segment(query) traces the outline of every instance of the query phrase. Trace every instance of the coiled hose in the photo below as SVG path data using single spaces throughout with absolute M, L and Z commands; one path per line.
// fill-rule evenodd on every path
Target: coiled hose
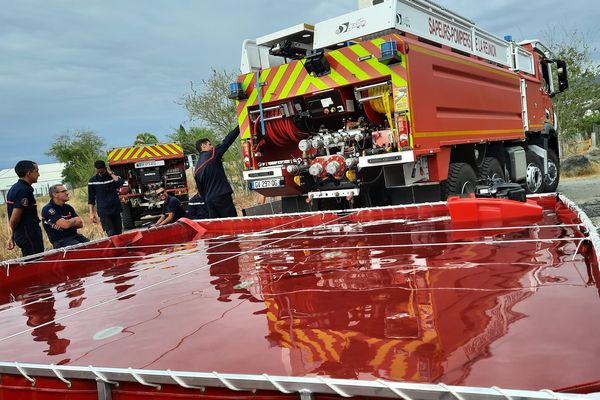
M 381 97 L 374 99 L 369 101 L 369 104 L 373 110 L 381 114 L 385 114 L 394 139 L 394 142 L 398 143 L 396 136 L 396 130 L 395 132 L 392 116 L 395 108 L 392 97 L 389 92 L 389 88 L 386 86 L 380 86 L 368 90 L 369 96 L 373 96 L 380 95 Z
M 279 147 L 283 147 L 291 143 L 297 143 L 308 135 L 302 133 L 290 118 L 282 118 L 266 120 L 271 117 L 277 115 L 277 110 L 272 111 L 265 111 L 264 114 L 265 119 L 264 124 L 265 130 L 264 135 L 268 140 L 271 143 Z M 261 129 L 261 117 L 259 116 L 254 122 L 254 132 L 258 135 Z

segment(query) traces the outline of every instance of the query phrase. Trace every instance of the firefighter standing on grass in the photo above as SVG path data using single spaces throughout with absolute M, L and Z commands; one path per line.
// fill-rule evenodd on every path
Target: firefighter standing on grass
M 199 159 L 196 165 L 194 176 L 198 191 L 204 198 L 210 218 L 235 217 L 237 214 L 232 198 L 233 191 L 227 179 L 223 166 L 222 157 L 227 150 L 235 141 L 238 138 L 240 131 L 238 126 L 225 137 L 221 143 L 213 147 L 209 138 L 200 139 L 196 143 L 196 148 L 199 153 Z
M 27 160 L 22 160 L 17 163 L 15 167 L 15 171 L 19 179 L 10 189 L 7 195 L 8 235 L 7 249 L 12 250 L 15 244 L 21 248 L 23 256 L 27 256 L 42 252 L 44 251 L 43 239 L 41 229 L 39 224 L 40 220 L 37 213 L 37 206 L 32 185 L 37 182 L 40 175 L 37 163 Z
M 88 185 L 88 199 L 89 215 L 90 219 L 93 223 L 97 223 L 99 217 L 103 230 L 110 236 L 121 234 L 123 229 L 121 215 L 122 209 L 117 190 L 124 184 L 124 180 L 113 173 L 108 172 L 105 162 L 101 160 L 97 160 L 94 164 L 97 174 L 90 178 Z M 97 216 L 94 208 L 97 207 Z

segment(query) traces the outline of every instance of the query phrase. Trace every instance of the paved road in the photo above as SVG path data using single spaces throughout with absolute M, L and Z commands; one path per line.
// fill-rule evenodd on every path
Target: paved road
M 589 178 L 576 178 L 562 179 L 559 184 L 557 191 L 562 193 L 575 202 L 582 208 L 594 223 L 596 227 L 600 227 L 600 176 L 597 176 Z

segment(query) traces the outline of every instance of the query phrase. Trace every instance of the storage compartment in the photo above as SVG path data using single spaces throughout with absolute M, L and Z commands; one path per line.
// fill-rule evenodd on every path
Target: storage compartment
M 524 181 L 526 177 L 526 153 L 524 149 L 519 146 L 505 148 L 508 162 L 508 167 L 511 181 L 520 182 Z
M 142 184 L 147 184 L 159 182 L 161 181 L 161 176 L 159 171 L 155 170 L 150 170 L 152 171 L 142 171 L 141 174 L 141 180 Z

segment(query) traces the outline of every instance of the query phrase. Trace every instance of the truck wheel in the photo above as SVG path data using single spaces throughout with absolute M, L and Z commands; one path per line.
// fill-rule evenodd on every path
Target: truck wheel
M 530 150 L 526 152 L 526 161 L 527 165 L 526 174 L 525 188 L 527 193 L 532 194 L 541 192 L 544 179 L 543 172 L 543 166 L 540 159 L 534 152 Z
M 132 207 L 130 203 L 127 203 L 123 205 L 122 217 L 122 221 L 124 229 L 127 230 L 135 228 L 135 220 L 133 215 L 133 211 Z
M 548 172 L 544 180 L 543 188 L 542 192 L 555 192 L 559 183 L 560 177 L 560 162 L 558 157 L 554 151 L 550 149 L 547 150 L 548 162 Z
M 448 174 L 448 179 L 441 184 L 441 191 L 442 199 L 444 200 L 451 196 L 471 193 L 475 192 L 477 177 L 472 167 L 467 163 L 457 162 L 459 163 L 451 163 Z
M 500 162 L 497 158 L 493 157 L 485 157 L 481 165 L 478 170 L 478 180 L 499 179 L 505 180 L 504 170 Z

